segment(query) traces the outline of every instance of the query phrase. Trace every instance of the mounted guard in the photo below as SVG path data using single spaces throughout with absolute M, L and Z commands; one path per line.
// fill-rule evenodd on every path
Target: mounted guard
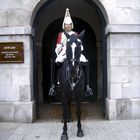
M 64 32 L 66 32 L 69 36 L 70 34 L 70 36 L 74 34 L 74 35 L 78 35 L 78 33 L 71 30 L 74 28 L 74 27 L 71 17 L 70 13 L 68 8 L 67 7 L 65 14 L 62 26 L 63 32 L 61 32 L 58 34 L 57 41 L 56 45 L 55 52 L 57 56 L 55 60 L 55 62 L 57 65 L 55 67 L 54 77 L 53 80 L 54 78 L 53 84 L 49 91 L 49 95 L 51 96 L 55 96 L 57 94 L 56 89 L 56 85 L 60 83 L 57 82 L 57 71 L 59 66 L 60 68 L 61 64 L 62 63 L 63 63 L 66 58 L 66 46 L 67 38 Z M 82 53 L 80 57 L 80 62 L 82 63 L 85 75 L 85 96 L 88 96 L 93 95 L 93 91 L 92 90 L 89 86 L 89 74 L 88 65 L 88 61 Z M 83 51 L 83 45 L 81 50 Z

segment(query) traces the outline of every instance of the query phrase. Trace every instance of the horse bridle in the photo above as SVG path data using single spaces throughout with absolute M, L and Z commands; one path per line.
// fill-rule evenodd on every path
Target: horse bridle
M 65 62 L 67 62 L 66 65 L 66 77 L 69 82 L 70 86 L 71 86 L 71 90 L 73 90 L 77 83 L 78 83 L 81 76 L 81 72 L 79 67 L 76 72 L 76 77 L 70 77 L 69 71 L 70 71 L 69 65 L 67 61 Z M 80 68 L 80 58 L 78 59 L 72 58 L 71 57 L 69 61 L 73 64 L 74 67 L 74 62 L 77 62 Z M 65 33 L 66 37 L 69 38 L 70 37 L 69 34 Z M 67 46 L 72 46 L 68 43 L 70 42 L 67 42 Z M 74 40 L 75 44 L 78 44 L 75 42 Z
M 73 60 L 73 58 L 69 60 L 72 62 L 78 62 L 79 64 L 80 60 L 78 60 L 74 58 Z
M 77 84 L 78 83 L 81 76 L 81 72 L 79 68 L 77 73 L 79 74 L 75 77 L 73 78 L 72 79 L 69 75 L 69 66 L 67 62 L 66 65 L 66 78 L 68 81 L 71 87 L 71 89 L 72 91 Z M 74 59 L 70 59 L 71 62 L 75 61 L 73 62 L 78 62 L 80 66 L 80 60 Z M 76 79 L 76 82 L 73 81 Z

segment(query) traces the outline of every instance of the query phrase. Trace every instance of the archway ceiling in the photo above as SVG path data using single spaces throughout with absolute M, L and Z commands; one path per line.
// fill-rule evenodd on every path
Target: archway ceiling
M 40 13 L 38 21 L 39 21 L 38 24 L 39 31 L 38 29 L 38 34 L 40 34 L 40 39 L 41 39 L 43 34 L 48 26 L 55 20 L 59 18 L 63 18 L 64 17 L 65 9 L 68 8 L 70 9 L 70 12 L 72 17 L 76 17 L 81 19 L 88 23 L 94 31 L 96 35 L 97 40 L 100 41 L 101 37 L 101 22 L 100 17 L 95 9 L 89 4 L 85 1 L 81 0 L 55 0 L 43 10 L 42 9 L 42 13 Z

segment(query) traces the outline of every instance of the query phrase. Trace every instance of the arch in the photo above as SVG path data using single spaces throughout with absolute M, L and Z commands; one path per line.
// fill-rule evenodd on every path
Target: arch
M 42 11 L 44 7 L 45 9 L 45 7 L 50 5 L 51 4 L 55 1 L 58 1 L 56 0 L 41 0 L 43 1 L 39 1 L 35 7 L 32 13 L 31 20 L 30 19 L 30 24 L 33 28 L 34 27 L 35 21 L 35 19 L 41 11 L 41 9 Z M 109 24 L 109 20 L 108 15 L 105 8 L 102 3 L 98 0 L 82 0 L 88 3 L 96 9 L 97 9 L 98 12 L 100 16 L 102 16 L 104 19 L 107 26 Z
M 57 13 L 55 12 L 54 14 L 53 11 L 54 9 L 49 8 L 55 6 L 56 6 L 58 1 L 56 0 L 47 0 L 49 1 L 41 0 L 35 8 L 32 15 L 31 22 L 32 28 L 35 29 L 35 33 L 34 40 L 33 45 L 34 43 L 33 52 L 33 69 L 34 81 L 36 81 L 38 82 L 38 62 L 39 64 L 38 60 L 40 56 L 38 54 L 39 50 L 42 46 L 42 42 L 43 36 L 45 32 L 47 27 L 55 20 L 60 19 L 63 17 L 65 8 L 67 8 L 66 5 L 64 5 L 62 10 Z M 80 20 L 81 20 L 85 21 L 90 20 L 89 26 L 91 26 L 94 31 L 96 35 L 97 41 L 97 46 L 100 42 L 102 47 L 101 53 L 102 69 L 102 84 L 101 82 L 102 86 L 101 92 L 103 92 L 103 95 L 101 95 L 104 100 L 103 101 L 103 112 L 105 112 L 105 99 L 107 95 L 107 50 L 105 34 L 105 28 L 108 23 L 109 23 L 108 18 L 108 16 L 104 7 L 98 0 L 93 0 L 95 1 L 89 0 L 78 0 L 75 2 L 80 2 L 85 6 L 84 4 L 86 4 L 94 14 L 95 15 L 98 17 L 97 22 L 100 23 L 101 26 L 102 27 L 97 29 L 90 25 L 95 24 L 97 24 L 95 20 L 94 23 L 91 17 L 91 19 L 88 19 L 89 15 L 85 17 L 86 16 L 82 15 L 75 10 L 77 10 L 75 6 L 75 8 L 72 7 L 74 6 L 73 4 L 70 8 L 74 9 L 70 11 L 74 11 L 72 15 L 73 17 L 78 18 L 80 14 Z M 39 99 L 39 96 L 38 91 L 39 91 L 38 87 L 38 83 L 35 82 L 34 83 L 34 93 L 35 99 L 38 99 Z M 44 17 L 42 15 L 41 17 L 42 13 L 49 14 L 53 15 L 53 18 L 48 17 L 50 16 Z M 44 23 L 40 23 L 40 18 L 43 22 Z M 35 35 L 41 35 L 39 36 L 35 37 L 37 36 Z M 45 11 L 45 10 L 49 10 L 50 11 Z M 36 100 L 36 104 L 38 101 Z M 64 0 L 60 0 L 63 1 L 64 3 Z M 74 1 L 73 2 L 75 5 Z
M 83 0 L 85 1 L 95 8 L 100 16 L 102 16 L 102 17 L 105 21 L 106 25 L 110 24 L 109 23 L 109 20 L 107 12 L 103 4 L 98 0 Z

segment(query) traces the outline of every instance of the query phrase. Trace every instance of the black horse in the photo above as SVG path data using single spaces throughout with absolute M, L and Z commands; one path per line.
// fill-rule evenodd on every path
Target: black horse
M 76 112 L 78 121 L 77 124 L 78 129 L 77 132 L 77 136 L 79 137 L 83 137 L 84 135 L 82 128 L 81 121 L 81 103 L 84 96 L 85 88 L 85 76 L 82 64 L 80 61 L 80 57 L 81 53 L 82 42 L 81 40 L 84 35 L 84 31 L 77 35 L 79 36 L 73 34 L 73 35 L 70 36 L 69 34 L 65 33 L 65 34 L 67 38 L 66 51 L 66 58 L 63 64 L 59 67 L 57 75 L 57 92 L 60 94 L 63 108 L 63 115 L 64 121 L 63 132 L 61 136 L 61 140 L 68 140 L 67 129 L 67 122 L 70 121 L 71 121 L 70 104 L 71 106 L 72 97 L 74 97 L 76 101 L 77 107 L 77 108 Z

